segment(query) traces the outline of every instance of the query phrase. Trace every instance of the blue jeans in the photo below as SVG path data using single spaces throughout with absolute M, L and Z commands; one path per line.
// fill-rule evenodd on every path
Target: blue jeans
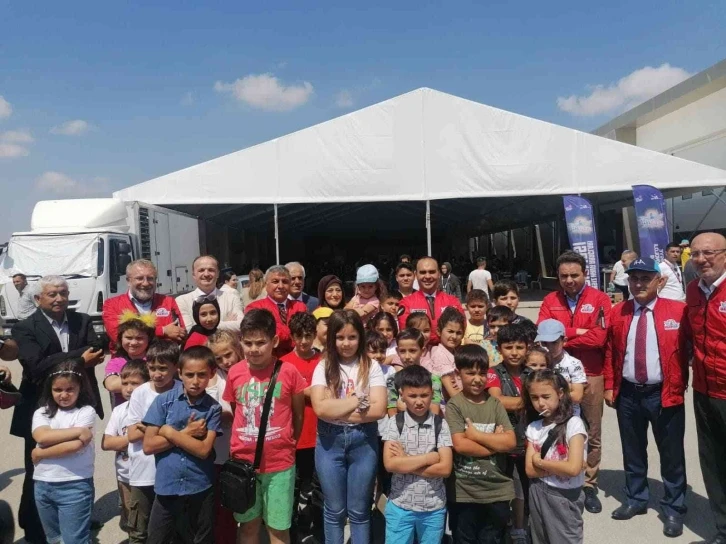
M 415 535 L 419 544 L 440 544 L 445 530 L 446 513 L 447 511 L 445 507 L 438 510 L 421 512 L 407 510 L 399 507 L 389 500 L 385 508 L 386 528 L 386 544 L 413 544 Z
M 326 544 L 343 544 L 345 520 L 347 515 L 350 524 L 352 544 L 368 544 L 370 540 L 370 519 L 373 491 L 377 468 L 378 448 L 377 423 L 371 423 L 349 426 L 332 424 L 318 420 L 318 434 L 315 452 L 315 463 L 324 496 L 324 530 Z
M 91 537 L 90 531 L 91 515 L 94 502 L 94 484 L 92 479 L 87 479 L 63 482 L 53 482 L 35 481 L 34 492 L 36 504 L 41 522 L 49 544 L 89 544 Z

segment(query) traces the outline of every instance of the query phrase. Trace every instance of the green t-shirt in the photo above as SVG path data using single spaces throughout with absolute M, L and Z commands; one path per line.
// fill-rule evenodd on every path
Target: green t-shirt
M 447 495 L 449 501 L 467 503 L 488 503 L 514 500 L 514 489 L 512 479 L 505 474 L 506 454 L 497 454 L 487 457 L 471 457 L 460 454 L 454 449 L 453 471 L 447 482 Z M 462 393 L 458 393 L 446 405 L 445 418 L 449 426 L 452 437 L 456 434 L 465 432 L 465 419 L 469 418 L 481 432 L 494 432 L 495 428 L 500 425 L 506 430 L 512 430 L 513 428 L 505 409 L 498 399 L 490 397 L 482 404 L 471 403 Z
M 386 379 L 386 384 L 388 395 L 387 409 L 396 408 L 399 397 L 399 392 L 395 384 L 395 379 L 396 373 L 390 373 Z M 438 376 L 432 375 L 432 387 L 433 391 L 431 404 L 441 404 L 442 396 L 442 387 L 441 378 Z

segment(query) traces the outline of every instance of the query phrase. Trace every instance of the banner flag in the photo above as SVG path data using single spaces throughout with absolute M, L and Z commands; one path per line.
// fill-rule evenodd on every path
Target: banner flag
M 585 258 L 587 264 L 586 277 L 587 284 L 596 289 L 600 289 L 600 272 L 597 239 L 592 207 L 591 203 L 585 198 L 574 196 L 563 196 L 567 229 L 571 248 Z
M 640 245 L 640 255 L 650 257 L 658 263 L 663 262 L 665 249 L 670 239 L 668 232 L 666 202 L 660 190 L 648 185 L 636 185 L 632 187 Z

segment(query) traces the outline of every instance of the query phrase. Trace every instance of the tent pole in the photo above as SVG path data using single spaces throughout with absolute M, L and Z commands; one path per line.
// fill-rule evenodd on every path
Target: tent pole
M 426 200 L 426 216 L 425 220 L 427 233 L 427 254 L 432 257 L 432 250 L 431 227 L 431 217 L 430 204 L 430 200 Z
M 544 254 L 543 249 L 542 239 L 540 229 L 540 225 L 536 223 L 535 227 L 537 246 L 539 256 L 541 277 L 546 277 L 547 273 Z
M 634 252 L 633 238 L 631 229 L 629 216 L 628 207 L 623 207 L 622 210 L 623 228 L 624 226 L 626 248 Z
M 280 265 L 279 235 L 278 212 L 278 206 L 275 202 L 274 207 L 274 234 L 275 240 L 276 260 L 276 264 Z

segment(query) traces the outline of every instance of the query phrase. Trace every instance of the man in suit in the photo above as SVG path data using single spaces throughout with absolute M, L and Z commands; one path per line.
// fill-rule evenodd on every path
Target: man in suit
M 303 291 L 306 277 L 305 270 L 301 263 L 297 262 L 290 262 L 285 265 L 290 274 L 289 298 L 294 301 L 299 301 L 305 304 L 308 312 L 313 312 L 319 305 L 319 299 L 306 293 Z
M 61 276 L 45 276 L 39 282 L 39 293 L 34 296 L 39 307 L 31 316 L 15 325 L 12 330 L 12 335 L 18 346 L 18 358 L 23 368 L 23 374 L 20 389 L 22 400 L 15 408 L 10 431 L 12 435 L 25 439 L 25 476 L 18 517 L 19 524 L 25 531 L 26 541 L 33 543 L 46 542 L 35 504 L 33 478 L 34 466 L 30 454 L 36 446 L 31 433 L 32 415 L 37 408 L 38 400 L 44 381 L 55 365 L 66 360 L 76 358 L 83 361 L 96 401 L 95 407 L 99 417 L 104 418 L 98 385 L 93 369 L 103 361 L 104 353 L 88 315 L 68 310 L 69 290 L 67 282 Z
M 275 356 L 279 358 L 293 350 L 293 342 L 288 324 L 293 315 L 306 312 L 306 306 L 300 301 L 288 299 L 291 284 L 290 273 L 286 267 L 278 265 L 274 265 L 265 272 L 265 283 L 267 294 L 266 298 L 254 301 L 247 306 L 247 310 L 258 309 L 264 309 L 272 313 L 276 322 L 276 333 L 279 339 L 278 345 L 274 352 Z
M 605 381 L 604 398 L 608 406 L 616 408 L 619 427 L 625 473 L 626 502 L 612 513 L 612 519 L 627 520 L 647 512 L 649 499 L 647 436 L 650 423 L 660 455 L 660 467 L 665 491 L 661 503 L 665 537 L 676 537 L 682 534 L 685 511 L 686 479 L 684 444 L 685 422 L 684 394 L 688 381 L 688 357 L 685 334 L 681 327 L 686 308 L 684 302 L 661 297 L 659 291 L 667 281 L 660 266 L 650 257 L 642 257 L 633 261 L 627 270 L 629 286 L 633 299 L 619 304 L 612 309 L 603 370 Z

